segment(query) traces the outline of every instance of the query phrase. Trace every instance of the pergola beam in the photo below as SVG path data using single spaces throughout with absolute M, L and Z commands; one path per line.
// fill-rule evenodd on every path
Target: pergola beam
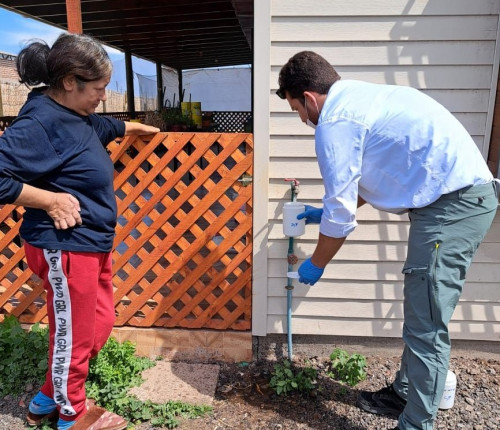
M 82 34 L 83 32 L 82 22 L 81 5 L 80 0 L 66 0 L 66 7 L 68 30 L 69 32 L 77 34 Z

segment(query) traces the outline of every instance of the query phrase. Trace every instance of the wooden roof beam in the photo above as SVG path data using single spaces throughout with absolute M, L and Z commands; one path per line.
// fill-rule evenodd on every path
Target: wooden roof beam
M 66 9 L 67 17 L 68 31 L 72 33 L 81 34 L 83 33 L 82 21 L 81 8 L 80 0 L 66 0 Z

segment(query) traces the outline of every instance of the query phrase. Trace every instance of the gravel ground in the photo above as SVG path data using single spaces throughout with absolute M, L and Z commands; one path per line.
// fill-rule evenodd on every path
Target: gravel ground
M 226 430 L 235 429 L 248 430 L 289 429 L 380 430 L 393 428 L 397 422 L 393 419 L 365 413 L 355 406 L 358 390 L 377 390 L 393 379 L 399 365 L 399 357 L 368 356 L 368 378 L 353 388 L 339 384 L 325 376 L 327 362 L 312 357 L 296 365 L 305 365 L 317 368 L 319 372 L 318 387 L 311 395 L 291 395 L 279 398 L 268 386 L 274 362 L 263 360 L 244 365 L 222 363 L 212 414 L 193 420 L 180 421 L 179 430 Z M 448 410 L 440 410 L 434 428 L 442 430 L 491 430 L 500 429 L 500 410 L 498 406 L 500 386 L 500 362 L 492 359 L 474 359 L 467 357 L 456 357 L 451 359 L 450 368 L 457 374 L 457 390 L 454 407 Z M 26 428 L 23 422 L 29 400 L 33 395 L 34 387 L 28 386 L 25 395 L 16 398 L 8 396 L 0 400 L 0 430 L 21 430 Z M 148 430 L 152 427 L 145 423 L 136 426 L 135 430 Z

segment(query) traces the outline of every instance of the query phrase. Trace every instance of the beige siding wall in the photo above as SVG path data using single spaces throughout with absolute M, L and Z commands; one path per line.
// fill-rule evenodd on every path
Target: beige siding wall
M 269 186 L 267 192 L 267 232 L 256 241 L 258 263 L 266 255 L 266 269 L 256 268 L 254 273 L 267 276 L 267 289 L 260 283 L 255 290 L 257 295 L 268 293 L 265 300 L 259 295 L 259 305 L 267 305 L 265 310 L 254 308 L 254 334 L 262 334 L 264 317 L 266 333 L 286 333 L 286 258 L 288 242 L 282 234 L 281 217 L 283 202 L 290 200 L 290 186 L 282 179 L 292 177 L 300 181 L 299 201 L 320 206 L 323 188 L 315 156 L 312 130 L 301 123 L 286 102 L 274 95 L 280 67 L 299 50 L 310 49 L 322 54 L 333 64 L 344 79 L 357 79 L 380 83 L 407 85 L 421 89 L 449 108 L 472 134 L 476 143 L 486 158 L 489 142 L 488 124 L 492 115 L 492 92 L 495 88 L 498 63 L 498 22 L 500 7 L 498 0 L 417 0 L 413 1 L 379 0 L 348 2 L 337 0 L 272 0 L 270 4 L 270 43 L 267 47 L 270 57 L 269 82 L 263 84 L 256 68 L 256 88 L 269 94 L 268 171 Z M 365 336 L 400 336 L 402 327 L 402 265 L 405 258 L 408 223 L 405 217 L 386 214 L 367 207 L 358 212 L 359 226 L 349 237 L 343 249 L 327 268 L 321 281 L 312 288 L 295 283 L 293 306 L 293 332 L 304 334 L 327 334 Z M 450 327 L 454 338 L 500 340 L 500 215 L 480 250 L 471 269 L 465 290 Z M 295 252 L 301 260 L 313 252 L 318 233 L 318 226 L 307 226 L 306 234 L 296 241 Z M 262 162 L 267 153 L 256 152 L 256 177 L 258 170 L 257 161 Z M 256 151 L 259 144 L 257 138 L 259 126 L 256 121 Z M 260 32 L 256 13 L 256 34 Z M 266 106 L 256 104 L 256 111 Z M 262 198 L 256 194 L 256 202 Z

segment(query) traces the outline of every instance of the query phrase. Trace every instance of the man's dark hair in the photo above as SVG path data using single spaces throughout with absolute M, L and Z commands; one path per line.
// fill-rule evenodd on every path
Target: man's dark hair
M 302 51 L 292 56 L 282 68 L 279 75 L 279 88 L 275 93 L 282 99 L 286 99 L 286 92 L 290 93 L 290 97 L 304 101 L 303 93 L 306 91 L 313 91 L 322 94 L 327 94 L 330 88 L 340 77 L 331 64 L 328 63 L 322 56 L 311 51 Z

